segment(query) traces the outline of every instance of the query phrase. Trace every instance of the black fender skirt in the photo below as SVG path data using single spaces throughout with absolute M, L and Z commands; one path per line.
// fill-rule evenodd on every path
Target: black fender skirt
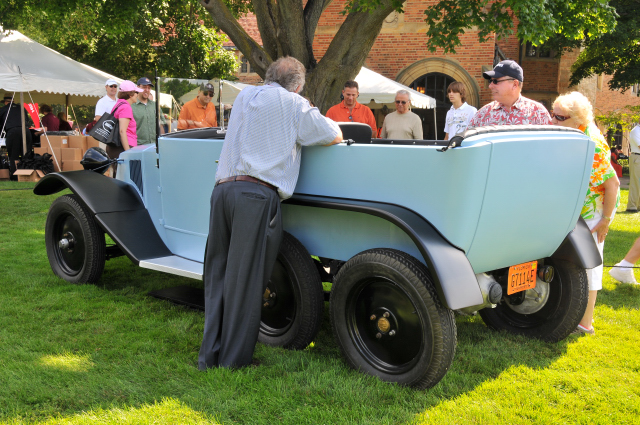
M 482 304 L 483 298 L 474 272 L 463 250 L 453 245 L 442 236 L 429 221 L 412 210 L 393 204 L 378 202 L 310 195 L 296 194 L 285 202 L 294 205 L 352 211 L 373 215 L 385 219 L 402 229 L 415 243 L 422 255 L 426 264 L 431 272 L 440 299 L 447 308 L 456 309 Z
M 109 236 L 115 241 L 118 246 L 137 266 L 141 260 L 168 256 L 172 254 L 159 236 L 148 212 L 136 189 L 130 184 L 103 175 L 92 171 L 83 170 L 69 172 L 48 174 L 37 183 L 34 189 L 35 195 L 49 195 L 60 191 L 69 188 L 88 209 L 94 214 L 96 221 Z
M 586 269 L 590 269 L 598 266 L 602 264 L 603 260 L 599 252 L 590 230 L 584 220 L 580 217 L 575 227 L 567 236 L 561 245 L 551 257 L 551 258 L 564 260 L 573 263 L 578 266 Z

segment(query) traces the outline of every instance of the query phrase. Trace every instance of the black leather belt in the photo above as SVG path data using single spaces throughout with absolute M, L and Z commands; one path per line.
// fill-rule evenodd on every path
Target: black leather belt
M 251 176 L 243 175 L 239 175 L 237 176 L 233 176 L 221 179 L 216 182 L 216 186 L 220 184 L 231 182 L 240 181 L 250 182 L 262 185 L 271 189 L 277 192 L 277 187 L 258 179 Z

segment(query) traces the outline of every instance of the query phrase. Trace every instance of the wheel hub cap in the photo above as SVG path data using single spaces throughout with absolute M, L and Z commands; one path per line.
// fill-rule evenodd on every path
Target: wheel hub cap
M 61 250 L 65 250 L 69 252 L 73 252 L 74 244 L 75 246 L 75 240 L 73 236 L 70 232 L 68 232 L 63 235 L 62 239 L 58 242 L 58 245 Z

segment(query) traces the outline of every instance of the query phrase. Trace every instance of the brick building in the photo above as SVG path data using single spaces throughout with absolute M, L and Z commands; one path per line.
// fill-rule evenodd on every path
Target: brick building
M 461 36 L 461 44 L 455 54 L 444 54 L 441 49 L 432 53 L 426 49 L 427 27 L 424 21 L 424 9 L 432 0 L 407 0 L 402 14 L 394 12 L 388 16 L 376 41 L 365 62 L 365 66 L 385 76 L 433 97 L 438 101 L 437 116 L 437 138 L 442 140 L 445 114 L 451 106 L 446 96 L 446 88 L 452 81 L 461 81 L 467 86 L 467 102 L 478 108 L 492 100 L 488 86 L 481 73 L 491 69 L 501 59 L 514 59 L 523 67 L 525 79 L 523 87 L 523 95 L 541 102 L 549 108 L 558 95 L 569 90 L 570 67 L 575 61 L 579 52 L 573 51 L 558 57 L 554 52 L 521 43 L 515 36 L 499 41 L 491 39 L 483 43 L 479 42 L 475 30 Z M 620 109 L 627 105 L 640 105 L 640 99 L 637 95 L 637 89 L 624 92 L 608 90 L 608 76 L 595 76 L 582 81 L 578 86 L 570 89 L 580 91 L 590 99 L 596 110 L 597 115 Z M 325 11 L 319 21 L 313 46 L 317 60 L 321 58 L 333 39 L 345 17 L 341 13 L 347 0 L 335 0 Z M 434 120 L 432 111 L 413 110 L 423 118 L 425 138 L 434 138 Z M 243 24 L 250 34 L 257 31 L 254 17 L 248 17 Z M 241 74 L 241 81 L 251 81 L 251 74 Z

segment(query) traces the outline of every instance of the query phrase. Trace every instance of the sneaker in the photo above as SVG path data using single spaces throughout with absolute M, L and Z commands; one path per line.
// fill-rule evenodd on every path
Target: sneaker
M 574 334 L 584 334 L 595 335 L 595 330 L 592 325 L 591 329 L 588 329 L 584 327 L 580 324 L 578 324 L 577 328 L 571 333 Z
M 633 273 L 633 269 L 630 268 L 614 267 L 609 270 L 609 275 L 618 281 L 622 283 L 633 284 L 637 285 L 638 283 L 635 278 Z M 616 266 L 620 265 L 618 263 Z

